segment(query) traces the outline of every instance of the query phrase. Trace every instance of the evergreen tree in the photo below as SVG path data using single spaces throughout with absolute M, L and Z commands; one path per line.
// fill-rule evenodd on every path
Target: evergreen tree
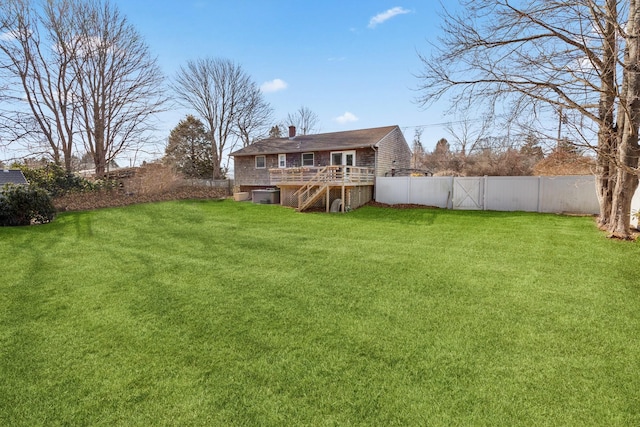
M 192 115 L 188 115 L 184 120 L 180 121 L 176 127 L 170 133 L 167 147 L 165 151 L 165 162 L 175 168 L 186 176 L 193 178 L 210 178 L 213 165 L 210 141 L 208 137 L 203 123 Z
M 282 137 L 282 133 L 279 125 L 275 125 L 270 129 L 269 134 L 269 138 L 280 138 Z

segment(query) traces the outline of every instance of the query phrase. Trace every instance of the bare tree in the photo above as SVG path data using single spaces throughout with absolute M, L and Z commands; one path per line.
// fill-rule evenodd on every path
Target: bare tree
M 74 12 L 81 42 L 80 60 L 73 62 L 75 72 L 78 77 L 79 115 L 85 149 L 93 156 L 97 175 L 104 174 L 106 167 L 115 157 L 135 144 L 143 143 L 152 129 L 153 116 L 162 110 L 165 100 L 163 85 L 164 79 L 156 60 L 150 53 L 141 36 L 116 7 L 107 1 L 90 0 L 78 4 Z
M 412 150 L 411 167 L 417 169 L 421 168 L 424 158 L 425 152 L 424 147 L 421 141 L 421 137 L 423 132 L 423 128 L 416 128 L 414 132 L 414 138 L 412 146 Z
M 224 153 L 232 146 L 234 138 L 243 132 L 238 125 L 243 126 L 248 141 L 252 131 L 259 128 L 258 124 L 262 124 L 263 119 L 266 120 L 265 113 L 268 108 L 260 96 L 256 93 L 257 87 L 251 80 L 248 74 L 238 65 L 229 60 L 207 58 L 189 62 L 179 70 L 172 85 L 177 98 L 185 107 L 194 109 L 206 125 L 210 136 L 213 161 L 213 175 L 214 179 L 222 178 L 224 174 L 221 165 Z
M 444 33 L 432 57 L 420 56 L 425 70 L 419 75 L 421 95 L 418 102 L 427 105 L 448 93 L 453 95 L 452 100 L 459 105 L 477 105 L 484 101 L 492 111 L 501 107 L 508 108 L 510 114 L 536 116 L 542 123 L 562 109 L 575 133 L 571 139 L 595 150 L 598 160 L 598 192 L 600 200 L 599 224 L 613 236 L 626 238 L 630 236 L 630 202 L 638 183 L 638 129 L 640 122 L 640 58 L 639 54 L 640 6 L 639 0 L 624 2 L 613 0 L 535 0 L 524 3 L 515 3 L 508 0 L 464 0 L 459 13 L 445 13 L 443 27 Z
M 465 112 L 460 115 L 460 119 L 456 121 L 447 123 L 446 128 L 453 138 L 453 143 L 459 154 L 463 158 L 480 148 L 482 141 L 488 137 L 492 128 L 493 120 L 492 116 L 485 116 L 479 119 L 473 119 Z
M 131 145 L 143 141 L 145 132 L 150 130 L 150 120 L 163 104 L 162 87 L 163 79 L 158 67 L 138 33 L 109 1 L 95 0 L 55 0 L 36 2 L 25 0 L 6 0 L 0 6 L 0 24 L 5 30 L 0 41 L 3 68 L 13 80 L 13 96 L 3 117 L 12 124 L 13 138 L 38 142 L 44 140 L 55 163 L 62 164 L 70 171 L 72 167 L 72 155 L 78 134 L 93 157 L 97 174 L 103 174 L 106 166 L 120 153 Z
M 243 101 L 244 105 L 239 106 L 238 113 L 235 118 L 235 125 L 234 130 L 242 143 L 243 147 L 250 145 L 255 140 L 268 134 L 269 128 L 269 124 L 272 120 L 273 108 L 266 102 L 260 89 L 254 82 L 250 82 L 246 92 L 246 96 Z
M 79 42 L 74 33 L 72 19 L 72 10 L 75 6 L 75 0 L 64 0 L 39 4 L 26 0 L 6 0 L 0 6 L 0 25 L 4 36 L 0 38 L 1 66 L 10 82 L 10 87 L 2 115 L 6 125 L 3 130 L 8 132 L 10 140 L 26 141 L 27 147 L 37 154 L 48 153 L 56 164 L 64 164 L 67 171 L 71 171 L 71 160 L 74 147 L 75 119 L 74 97 L 77 86 L 77 79 L 71 64 L 78 59 Z
M 288 126 L 292 125 L 296 127 L 298 133 L 304 135 L 318 132 L 317 126 L 319 121 L 317 114 L 312 111 L 307 107 L 302 106 L 294 113 L 289 113 L 287 116 L 286 122 Z

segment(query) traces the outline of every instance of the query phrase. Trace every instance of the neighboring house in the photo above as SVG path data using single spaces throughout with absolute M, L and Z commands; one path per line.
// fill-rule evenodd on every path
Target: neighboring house
M 17 169 L 13 169 L 9 170 L 5 169 L 0 169 L 0 190 L 5 184 L 28 185 L 27 181 L 21 170 Z
M 328 211 L 331 206 L 340 206 L 341 210 L 358 207 L 373 199 L 375 177 L 393 176 L 395 171 L 410 169 L 411 151 L 399 127 L 393 126 L 310 135 L 296 135 L 295 127 L 289 126 L 289 138 L 271 138 L 262 140 L 230 154 L 234 157 L 234 177 L 236 185 L 242 192 L 275 187 L 280 188 L 280 204 L 301 210 L 323 207 Z

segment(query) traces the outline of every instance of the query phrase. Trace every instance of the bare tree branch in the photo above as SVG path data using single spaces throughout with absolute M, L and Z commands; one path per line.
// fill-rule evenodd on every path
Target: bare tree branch
M 222 178 L 224 174 L 221 162 L 225 153 L 233 146 L 234 138 L 238 137 L 246 144 L 265 124 L 270 115 L 270 108 L 262 98 L 255 84 L 241 66 L 225 59 L 207 58 L 189 62 L 179 70 L 172 85 L 175 94 L 179 102 L 186 107 L 194 109 L 207 126 L 210 137 L 213 161 L 213 178 Z
M 6 0 L 0 6 L 0 28 L 5 30 L 0 40 L 1 67 L 11 78 L 11 94 L 0 111 L 6 120 L 15 126 L 5 126 L 11 140 L 21 140 L 29 147 L 40 147 L 44 141 L 53 160 L 71 170 L 71 161 L 78 135 L 94 160 L 97 174 L 103 174 L 107 164 L 125 149 L 144 141 L 154 114 L 162 109 L 164 98 L 162 83 L 163 79 L 155 60 L 140 36 L 115 7 L 107 1 L 97 0 Z
M 594 148 L 598 159 L 598 193 L 601 201 L 599 222 L 614 235 L 628 237 L 630 201 L 637 184 L 638 170 L 637 116 L 640 112 L 640 90 L 635 79 L 640 65 L 640 57 L 636 54 L 638 31 L 635 20 L 640 13 L 638 1 L 602 0 L 533 0 L 525 3 L 509 0 L 463 0 L 460 14 L 445 12 L 442 35 L 431 56 L 419 55 L 424 67 L 418 77 L 420 95 L 416 102 L 425 107 L 450 93 L 454 108 L 486 104 L 491 111 L 506 112 L 514 117 L 535 116 L 542 122 L 551 120 L 561 111 L 572 121 L 567 127 L 578 144 Z
M 249 145 L 256 140 L 267 135 L 269 130 L 269 125 L 272 121 L 273 109 L 265 100 L 257 84 L 251 82 L 247 89 L 244 101 L 244 105 L 240 106 L 239 112 L 236 116 L 234 133 L 239 137 L 244 147 Z
M 163 86 L 163 77 L 155 59 L 150 54 L 148 48 L 137 31 L 117 9 L 107 1 L 96 0 L 77 5 L 74 15 L 81 42 L 80 61 L 74 61 L 74 70 L 78 76 L 79 98 L 79 116 L 83 131 L 82 135 L 85 148 L 93 157 L 97 175 L 102 175 L 112 160 L 131 145 L 144 143 L 152 127 L 152 118 L 162 110 L 166 99 Z
M 75 116 L 74 101 L 74 91 L 78 83 L 71 66 L 77 55 L 78 43 L 73 39 L 70 10 L 73 6 L 73 0 L 43 3 L 39 9 L 37 4 L 24 0 L 7 0 L 2 4 L 1 27 L 5 29 L 4 37 L 0 41 L 0 51 L 2 55 L 2 66 L 8 73 L 14 85 L 12 89 L 14 95 L 9 101 L 14 108 L 3 110 L 5 119 L 17 125 L 4 129 L 10 132 L 10 138 L 14 140 L 26 139 L 27 144 L 44 141 L 49 146 L 52 159 L 58 164 L 64 164 L 67 170 L 71 170 L 71 160 L 76 132 L 74 125 Z
M 297 130 L 300 134 L 305 135 L 319 132 L 317 127 L 319 120 L 317 114 L 315 113 L 307 107 L 302 106 L 294 113 L 289 113 L 287 116 L 286 122 L 288 126 L 295 126 Z

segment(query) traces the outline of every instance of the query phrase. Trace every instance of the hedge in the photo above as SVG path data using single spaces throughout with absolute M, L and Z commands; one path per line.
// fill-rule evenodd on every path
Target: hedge
M 0 226 L 15 226 L 47 223 L 53 220 L 55 214 L 55 210 L 49 193 L 43 189 L 36 187 L 19 185 L 7 184 L 0 191 Z

